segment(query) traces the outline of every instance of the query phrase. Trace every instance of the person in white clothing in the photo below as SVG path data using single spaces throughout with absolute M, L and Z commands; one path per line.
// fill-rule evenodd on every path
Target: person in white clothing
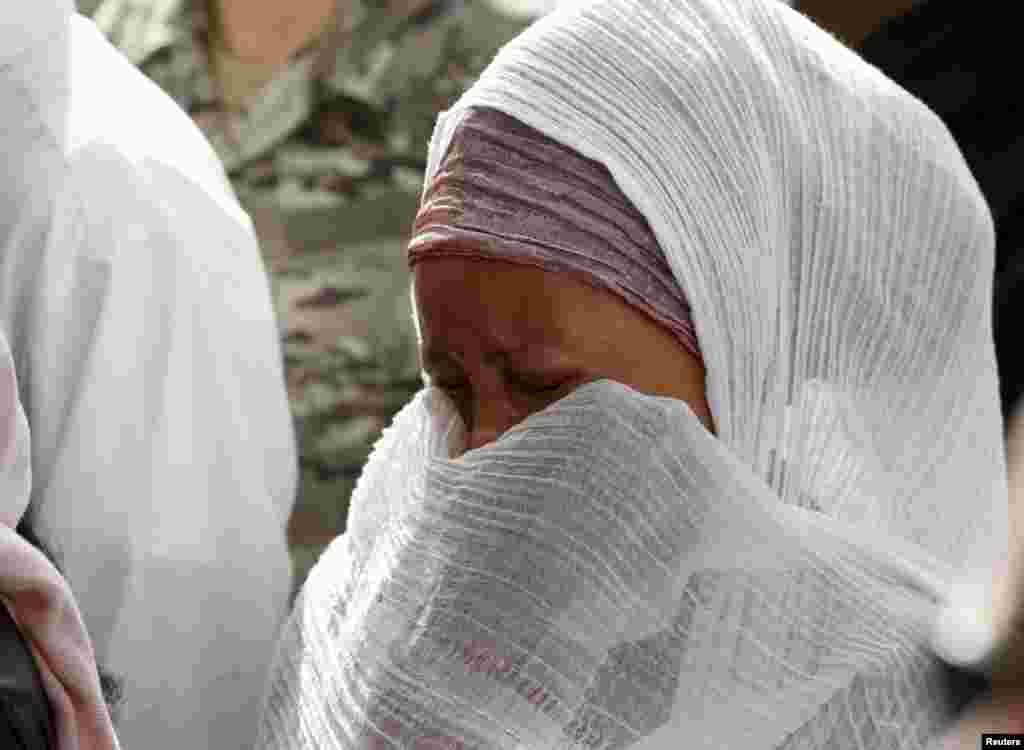
M 124 747 L 153 749 L 247 748 L 253 740 L 274 642 L 288 606 L 292 579 L 285 530 L 295 496 L 297 460 L 272 302 L 252 223 L 237 200 L 212 149 L 184 112 L 115 50 L 69 0 L 10 4 L 0 18 L 0 158 L 4 183 L 0 205 L 0 333 L 8 339 L 31 435 L 33 484 L 27 517 L 68 578 L 100 663 L 123 681 L 123 701 L 117 730 Z

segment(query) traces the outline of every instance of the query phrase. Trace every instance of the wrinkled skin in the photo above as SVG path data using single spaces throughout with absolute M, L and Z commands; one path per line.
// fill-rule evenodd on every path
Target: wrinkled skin
M 505 262 L 442 256 L 420 260 L 413 269 L 415 303 L 421 335 L 420 360 L 432 383 L 445 391 L 453 400 L 467 428 L 467 451 L 492 442 L 514 425 L 565 396 L 583 384 L 602 379 L 615 380 L 645 394 L 682 399 L 713 434 L 715 430 L 706 397 L 704 366 L 667 330 L 608 291 L 591 287 L 570 275 Z

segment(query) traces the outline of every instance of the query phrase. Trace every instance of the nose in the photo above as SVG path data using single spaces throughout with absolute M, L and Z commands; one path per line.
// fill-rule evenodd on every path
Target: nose
M 470 434 L 466 442 L 466 449 L 467 451 L 482 447 L 497 440 L 503 432 L 491 430 L 473 430 Z
M 497 396 L 491 396 L 476 399 L 473 404 L 473 418 L 466 442 L 466 450 L 472 450 L 486 445 L 495 441 L 510 428 L 526 417 L 505 398 Z

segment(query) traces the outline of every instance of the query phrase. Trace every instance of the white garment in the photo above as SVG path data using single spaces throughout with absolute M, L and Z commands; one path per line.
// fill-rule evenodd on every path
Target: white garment
M 32 436 L 34 525 L 56 555 L 76 595 L 101 664 L 126 680 L 118 732 L 125 747 L 159 750 L 246 748 L 253 739 L 272 648 L 287 607 L 292 579 L 285 530 L 296 490 L 296 457 L 271 296 L 252 223 L 239 205 L 212 149 L 185 113 L 120 55 L 68 0 L 16 3 L 0 14 L 0 149 L 5 183 L 0 200 L 0 326 L 11 344 Z
M 439 121 L 430 148 L 427 179 L 432 178 L 467 107 L 492 106 L 603 164 L 650 224 L 690 305 L 707 371 L 707 393 L 718 437 L 709 434 L 683 402 L 643 396 L 608 380 L 590 384 L 519 424 L 493 443 L 450 461 L 462 428 L 447 399 L 429 387 L 406 406 L 375 448 L 352 499 L 348 527 L 312 570 L 282 638 L 257 746 L 276 750 L 459 745 L 466 749 L 633 748 L 637 750 L 784 748 L 883 750 L 926 747 L 953 719 L 934 647 L 959 582 L 1007 558 L 1007 492 L 991 320 L 994 232 L 989 209 L 948 130 L 932 112 L 807 19 L 776 0 L 581 0 L 558 7 L 505 47 L 476 83 Z

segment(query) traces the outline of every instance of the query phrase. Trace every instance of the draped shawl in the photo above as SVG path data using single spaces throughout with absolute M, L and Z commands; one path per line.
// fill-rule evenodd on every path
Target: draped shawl
M 517 425 L 495 442 L 456 458 L 462 426 L 444 395 L 428 386 L 401 411 L 375 448 L 353 495 L 347 531 L 328 548 L 306 582 L 281 642 L 265 706 L 260 748 L 452 747 L 475 748 L 920 748 L 939 735 L 952 719 L 935 649 L 963 661 L 979 660 L 992 636 L 982 621 L 975 640 L 949 638 L 958 585 L 989 573 L 1007 554 L 1007 494 L 991 322 L 993 227 L 987 204 L 947 129 L 931 111 L 810 21 L 777 0 L 591 0 L 563 4 L 504 47 L 473 87 L 439 118 L 429 151 L 428 185 L 460 120 L 471 107 L 496 108 L 603 165 L 650 225 L 690 306 L 707 373 L 707 393 L 718 436 L 708 434 L 683 401 L 646 396 L 609 380 L 589 384 Z
M 6 337 L 0 334 L 0 607 L 5 607 L 32 654 L 52 710 L 56 750 L 118 750 L 119 744 L 101 689 L 93 647 L 69 584 L 44 555 L 14 530 L 27 510 L 31 486 L 30 443 L 29 428 L 19 396 L 13 360 Z M 13 685 L 24 690 L 27 685 Z

